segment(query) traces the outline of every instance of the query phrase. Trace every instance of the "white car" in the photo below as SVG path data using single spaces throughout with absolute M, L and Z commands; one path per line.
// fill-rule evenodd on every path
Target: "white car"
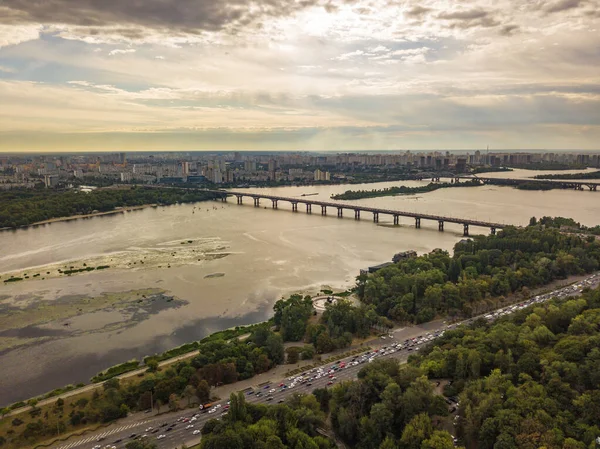
M 189 429 L 194 427 L 194 425 L 192 424 L 190 424 L 186 426 L 186 429 Z
M 275 393 L 276 391 L 276 389 L 273 389 L 269 390 L 269 393 Z
M 158 440 L 160 440 L 166 438 L 166 435 L 162 434 L 158 436 L 157 439 Z
M 153 427 L 149 427 L 145 429 L 145 432 L 151 432 L 149 431 L 153 430 Z
M 197 429 L 192 432 L 193 435 L 197 435 L 200 434 L 200 430 Z

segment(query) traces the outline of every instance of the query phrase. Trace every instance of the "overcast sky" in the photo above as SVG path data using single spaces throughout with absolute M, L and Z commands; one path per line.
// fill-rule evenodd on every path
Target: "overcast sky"
M 456 149 L 498 148 L 600 149 L 600 0 L 142 0 L 0 0 L 0 151 L 79 150 L 280 149 L 293 150 Z

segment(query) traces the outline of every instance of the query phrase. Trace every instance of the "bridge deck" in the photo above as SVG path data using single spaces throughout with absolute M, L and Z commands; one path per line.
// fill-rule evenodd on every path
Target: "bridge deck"
M 451 217 L 420 213 L 364 206 L 354 205 L 346 203 L 332 202 L 305 199 L 294 197 L 287 197 L 255 193 L 234 191 L 216 190 L 206 190 L 213 193 L 224 194 L 228 196 L 242 196 L 254 198 L 282 201 L 293 203 L 297 203 L 306 204 L 359 211 L 416 218 L 435 221 L 477 226 L 501 229 L 507 226 L 506 224 L 489 222 L 462 218 Z

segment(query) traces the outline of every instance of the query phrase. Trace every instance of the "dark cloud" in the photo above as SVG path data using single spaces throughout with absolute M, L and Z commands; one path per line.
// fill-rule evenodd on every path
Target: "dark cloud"
M 439 14 L 438 17 L 445 20 L 470 20 L 479 19 L 487 17 L 488 13 L 486 11 L 479 9 L 472 9 L 470 10 L 465 10 L 449 12 L 444 12 Z
M 548 13 L 554 13 L 577 8 L 585 3 L 585 0 L 557 0 L 559 1 L 552 2 L 548 4 L 544 7 L 544 11 Z
M 416 18 L 420 18 L 428 13 L 432 11 L 432 10 L 433 9 L 420 6 L 416 6 L 404 12 L 405 16 Z
M 514 24 L 508 24 L 510 25 L 505 25 L 500 28 L 499 33 L 504 36 L 511 36 L 515 34 L 519 31 L 520 27 L 518 25 Z
M 450 23 L 450 28 L 455 28 L 466 29 L 476 27 L 482 27 L 486 28 L 498 26 L 499 23 L 489 12 L 482 9 L 474 8 L 476 9 L 459 10 L 448 12 L 443 12 L 438 14 L 436 18 L 451 22 Z
M 23 23 L 62 23 L 87 27 L 126 26 L 139 26 L 162 29 L 173 29 L 186 32 L 217 31 L 226 28 L 237 28 L 257 23 L 263 18 L 286 16 L 311 6 L 322 6 L 328 11 L 336 10 L 332 0 L 258 0 L 254 2 L 246 0 L 145 0 L 141 1 L 121 0 L 1 0 L 0 5 L 0 23 L 10 24 Z

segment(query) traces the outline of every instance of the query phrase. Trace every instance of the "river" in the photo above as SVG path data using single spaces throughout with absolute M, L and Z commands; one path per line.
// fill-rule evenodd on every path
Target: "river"
M 337 289 L 351 287 L 360 268 L 390 260 L 395 252 L 413 249 L 422 254 L 436 248 L 450 250 L 462 236 L 462 226 L 447 224 L 445 232 L 438 232 L 437 223 L 422 221 L 422 229 L 415 229 L 413 220 L 401 218 L 399 227 L 392 226 L 392 217 L 382 216 L 376 226 L 368 213 L 356 222 L 351 213 L 339 220 L 334 211 L 324 218 L 318 209 L 308 216 L 300 204 L 298 213 L 292 213 L 290 205 L 280 202 L 278 210 L 271 210 L 270 201 L 263 201 L 259 210 L 249 200 L 241 207 L 232 198 L 226 203 L 212 202 L 145 209 L 122 214 L 43 225 L 39 227 L 0 233 L 0 272 L 53 272 L 57 266 L 107 263 L 112 268 L 76 275 L 0 284 L 0 310 L 26 309 L 41 304 L 47 307 L 37 310 L 42 324 L 7 330 L 0 327 L 0 340 L 29 344 L 16 348 L 9 345 L 0 354 L 0 406 L 71 383 L 87 382 L 92 375 L 114 364 L 169 349 L 224 328 L 260 321 L 270 316 L 274 301 L 293 292 L 315 293 L 325 286 Z M 372 198 L 355 202 L 379 207 L 521 225 L 526 224 L 531 216 L 556 215 L 571 217 L 587 226 L 600 223 L 600 193 L 584 191 L 521 191 L 508 187 L 484 186 L 465 188 L 442 189 L 421 195 Z M 129 304 L 127 308 L 109 307 L 89 312 L 98 297 L 111 291 L 116 294 L 155 287 L 179 299 L 173 303 Z M 382 188 L 400 184 L 394 182 L 373 184 L 249 189 L 284 196 L 315 194 L 305 198 L 328 201 L 330 195 L 348 190 Z M 80 307 L 80 313 L 68 319 L 53 315 L 52 305 L 71 302 Z M 428 183 L 413 181 L 401 184 L 416 186 Z M 471 227 L 471 234 L 490 230 Z M 522 176 L 521 171 L 502 175 Z

